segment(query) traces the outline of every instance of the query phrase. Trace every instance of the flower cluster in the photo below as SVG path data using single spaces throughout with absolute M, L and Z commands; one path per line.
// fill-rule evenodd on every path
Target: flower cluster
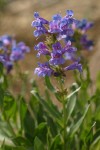
M 16 43 L 16 40 L 11 37 L 12 36 L 6 35 L 2 35 L 4 36 L 0 36 L 0 63 L 1 61 L 6 68 L 8 73 L 12 68 L 15 61 L 16 62 L 24 58 L 25 54 L 26 53 L 30 51 L 29 47 L 24 44 L 26 43 L 22 42 Z
M 43 42 L 38 43 L 34 48 L 37 52 L 37 56 L 39 57 L 42 55 L 46 56 L 47 60 L 47 62 L 40 64 L 42 63 L 38 63 L 38 67 L 35 69 L 35 73 L 39 76 L 43 76 L 42 77 L 46 76 L 50 76 L 52 75 L 57 76 L 61 76 L 61 75 L 65 76 L 65 71 L 70 70 L 78 69 L 81 73 L 82 69 L 82 65 L 79 63 L 80 57 L 79 59 L 76 55 L 77 48 L 73 47 L 69 37 L 72 37 L 74 34 L 73 24 L 77 24 L 77 20 L 74 18 L 73 17 L 73 11 L 71 10 L 67 10 L 66 14 L 63 18 L 60 14 L 57 14 L 52 17 L 52 21 L 48 21 L 43 18 L 40 17 L 38 12 L 35 12 L 34 15 L 35 19 L 37 19 L 32 22 L 32 27 L 35 27 L 36 29 L 34 32 L 34 36 L 37 37 L 41 36 L 42 34 L 46 35 L 46 40 L 43 44 Z M 69 66 L 65 67 L 66 60 L 70 60 L 71 64 Z M 50 36 L 50 40 L 48 40 L 49 38 Z M 69 40 L 66 40 L 67 39 Z
M 59 40 L 68 36 L 72 36 L 74 32 L 73 33 L 72 24 L 76 22 L 76 21 L 73 17 L 73 11 L 71 10 L 67 10 L 66 14 L 67 15 L 63 17 L 59 14 L 57 14 L 52 17 L 52 21 L 48 21 L 44 19 L 39 16 L 38 12 L 36 12 L 35 11 L 34 16 L 36 20 L 32 22 L 32 27 L 34 27 L 37 29 L 34 32 L 34 36 L 37 37 L 42 35 L 43 34 L 57 34 L 57 39 L 59 39 Z

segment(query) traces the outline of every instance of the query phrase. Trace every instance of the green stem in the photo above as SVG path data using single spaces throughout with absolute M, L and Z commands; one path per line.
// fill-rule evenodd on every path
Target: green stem
M 63 137 L 64 141 L 64 150 L 66 150 L 66 113 L 65 102 L 63 98 L 63 117 L 64 129 Z
M 59 80 L 61 92 L 62 94 L 62 98 L 63 112 L 63 139 L 64 145 L 63 146 L 63 150 L 66 150 L 66 110 L 65 103 L 66 105 L 65 99 L 65 95 L 64 91 L 65 93 L 63 85 L 63 81 L 61 80 L 64 80 L 60 78 Z

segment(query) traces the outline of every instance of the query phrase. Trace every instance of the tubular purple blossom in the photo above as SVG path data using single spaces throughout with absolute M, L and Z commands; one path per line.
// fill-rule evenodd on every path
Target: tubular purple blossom
M 53 65 L 58 65 L 66 63 L 65 62 L 65 60 L 63 56 L 64 52 L 62 47 L 61 46 L 60 42 L 58 42 L 52 45 L 52 49 L 53 49 L 51 53 L 51 59 L 49 61 L 50 64 Z
M 82 30 L 80 31 L 85 32 L 92 27 L 93 27 L 93 23 L 92 22 L 88 22 L 86 19 L 82 19 L 81 21 L 76 22 L 76 28 Z
M 70 70 L 75 70 L 76 69 L 80 71 L 81 73 L 82 71 L 82 66 L 83 65 L 79 64 L 79 62 L 76 62 L 64 68 L 65 71 Z
M 10 60 L 12 61 L 16 61 L 20 60 L 24 58 L 24 54 L 20 51 L 20 48 L 18 52 L 18 50 L 13 50 L 10 56 Z
M 38 51 L 37 56 L 38 57 L 40 57 L 40 55 L 50 55 L 50 52 L 47 47 L 43 42 L 41 42 L 39 43 L 37 44 L 39 45 L 35 45 L 34 49 Z
M 48 62 L 41 64 L 42 63 L 38 63 L 38 67 L 35 69 L 34 73 L 41 77 L 50 76 L 52 75 L 53 71 L 50 67 L 49 63 Z
M 44 25 L 49 24 L 49 22 L 43 18 L 40 17 L 38 12 L 36 12 L 35 11 L 34 16 L 36 20 L 32 22 L 31 26 L 32 24 L 32 27 L 35 27 L 36 29 L 34 32 L 34 36 L 37 37 L 42 35 L 43 34 L 44 34 L 48 32 Z

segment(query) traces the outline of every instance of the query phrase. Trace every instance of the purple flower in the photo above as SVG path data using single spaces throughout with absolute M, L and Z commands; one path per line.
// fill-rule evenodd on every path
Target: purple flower
M 16 61 L 20 60 L 24 58 L 24 54 L 30 51 L 29 47 L 24 44 L 26 43 L 22 42 L 19 42 L 17 45 L 16 42 L 13 43 L 12 51 L 10 57 L 11 62 L 12 61 Z
M 73 23 L 76 22 L 76 19 L 72 18 L 73 14 L 73 11 L 69 10 L 67 12 L 67 16 L 63 17 L 60 22 L 60 29 L 61 31 L 58 36 L 58 40 L 61 40 L 63 37 L 64 39 L 70 36 L 73 36 L 74 32 L 73 28 L 72 27 Z
M 42 64 L 40 63 L 38 63 L 38 67 L 35 69 L 34 73 L 38 75 L 39 76 L 43 77 L 47 76 L 51 76 L 53 72 L 53 71 L 50 67 L 49 63 L 47 62 Z
M 60 14 L 55 14 L 55 16 L 54 14 L 52 18 L 53 20 L 54 21 L 61 21 L 61 17 L 62 18 Z
M 5 62 L 5 60 L 3 56 L 0 56 L 0 61 L 3 65 Z
M 57 14 L 53 16 L 52 19 L 54 20 L 50 21 L 49 25 L 49 29 L 48 32 L 53 33 L 57 33 L 61 32 L 60 25 L 61 18 L 62 18 L 60 14 Z
M 57 21 L 58 22 L 54 21 L 51 21 L 49 24 L 49 28 L 48 32 L 53 33 L 57 33 L 61 32 L 60 25 L 59 27 L 59 22 Z
M 72 17 L 74 14 L 75 13 L 71 10 L 67 10 L 66 13 L 69 17 Z
M 80 59 L 78 58 L 77 58 L 76 54 L 77 48 L 72 46 L 71 47 L 71 42 L 69 41 L 68 40 L 67 44 L 66 44 L 64 49 L 65 49 L 64 57 L 66 61 L 67 60 L 78 61 Z
M 69 55 L 75 54 L 77 50 L 77 48 L 72 46 L 71 43 L 71 41 L 67 41 L 69 42 L 66 42 L 66 44 L 64 48 L 65 49 L 65 53 L 64 55 L 66 58 L 67 53 Z
M 44 28 L 46 27 L 40 26 L 42 27 L 37 27 L 35 31 L 34 32 L 34 36 L 37 37 L 43 35 L 41 34 L 46 34 L 48 31 Z
M 32 22 L 32 26 L 34 27 L 38 27 L 37 26 L 37 23 L 39 23 L 39 27 L 42 25 L 46 24 L 50 24 L 48 23 L 50 22 L 45 19 L 40 17 L 38 12 L 36 12 L 35 11 L 34 16 L 36 20 Z M 37 22 L 36 24 L 36 26 L 35 26 L 35 22 Z
M 38 12 L 34 12 L 34 16 L 35 18 L 39 18 L 39 13 Z
M 71 41 L 68 41 L 65 46 L 65 48 L 64 46 L 65 52 L 69 53 L 73 53 L 77 51 L 77 48 L 72 46 L 71 45 Z
M 17 45 L 17 47 L 19 47 L 23 53 L 27 53 L 30 52 L 30 48 L 27 46 L 26 46 L 24 42 L 19 42 Z
M 9 50 L 7 49 L 10 48 L 12 44 L 12 40 L 13 41 L 11 36 L 7 35 L 2 35 L 4 36 L 0 36 L 0 49 L 4 50 L 5 51 Z
M 92 22 L 88 22 L 86 19 L 82 19 L 82 20 L 77 22 L 76 24 L 76 28 L 82 30 L 80 31 L 85 32 L 93 26 L 93 23 Z
M 12 37 L 8 35 L 3 35 L 5 36 L 1 36 L 0 39 L 3 43 L 4 46 L 8 46 L 11 45 L 12 41 Z
M 41 27 L 42 25 L 41 21 L 39 20 L 41 19 L 38 19 L 32 22 L 32 27 Z
M 10 58 L 6 55 L 2 55 L 1 57 L 0 55 L 0 62 L 4 65 L 7 70 L 7 74 L 8 73 L 12 70 L 13 64 L 9 59 Z
M 8 73 L 12 70 L 13 66 L 13 62 L 9 61 L 7 61 L 5 65 L 6 69 L 7 69 L 7 73 Z
M 61 32 L 58 34 L 57 38 L 58 42 L 59 40 L 68 38 L 69 41 L 71 39 L 69 37 L 73 36 L 74 32 L 73 29 L 69 28 L 67 29 L 65 31 L 65 29 Z
M 83 65 L 79 64 L 79 62 L 76 62 L 64 68 L 65 71 L 71 70 L 75 70 L 76 69 L 80 71 L 81 73 L 82 71 L 82 66 Z
M 24 42 L 20 42 L 17 44 L 16 45 L 16 40 L 11 37 L 12 36 L 6 35 L 4 35 L 0 37 L 0 63 L 1 61 L 7 70 L 7 73 L 9 73 L 13 67 L 14 62 L 13 64 L 13 62 L 20 60 L 24 58 L 25 53 L 28 53 L 30 50 L 28 46 L 26 46 Z
M 69 29 L 67 28 L 71 27 L 71 26 L 75 21 L 76 23 L 76 19 L 72 18 L 72 17 L 74 14 L 72 10 L 67 10 L 67 15 L 61 19 L 60 26 L 61 29 Z
M 10 60 L 12 61 L 16 61 L 20 60 L 24 58 L 24 54 L 22 53 L 20 49 L 19 50 L 17 49 L 18 50 L 13 50 L 10 56 Z
M 92 50 L 93 49 L 93 45 L 94 45 L 92 40 L 88 40 L 87 35 L 82 35 L 80 42 L 83 48 L 85 49 Z
M 4 46 L 2 40 L 0 40 L 0 50 L 4 49 Z
M 32 22 L 32 27 L 35 27 L 36 29 L 34 32 L 34 36 L 37 37 L 42 35 L 43 34 L 47 33 L 48 32 L 44 25 L 49 24 L 49 22 L 43 18 L 40 17 L 38 12 L 36 12 L 35 11 L 34 16 L 36 20 Z
M 63 56 L 64 52 L 65 52 L 61 46 L 62 45 L 58 42 L 54 44 L 53 43 L 52 49 L 53 49 L 51 53 L 51 59 L 49 61 L 50 64 L 53 65 L 58 65 L 66 63 L 65 62 L 65 60 Z
M 40 55 L 50 55 L 50 53 L 46 45 L 42 42 L 41 42 L 37 45 L 35 45 L 34 49 L 38 51 L 37 56 L 38 57 L 40 57 Z

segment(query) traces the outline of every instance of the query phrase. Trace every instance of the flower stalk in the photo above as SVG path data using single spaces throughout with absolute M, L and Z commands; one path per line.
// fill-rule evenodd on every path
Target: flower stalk
M 66 133 L 67 135 L 66 130 L 66 122 L 67 118 L 66 113 L 66 104 L 65 97 L 67 94 L 67 92 L 64 88 L 64 84 L 63 86 L 64 82 L 64 79 L 63 78 L 59 78 L 60 88 L 62 97 L 61 95 L 61 99 L 62 104 L 63 116 L 63 150 L 66 150 Z

